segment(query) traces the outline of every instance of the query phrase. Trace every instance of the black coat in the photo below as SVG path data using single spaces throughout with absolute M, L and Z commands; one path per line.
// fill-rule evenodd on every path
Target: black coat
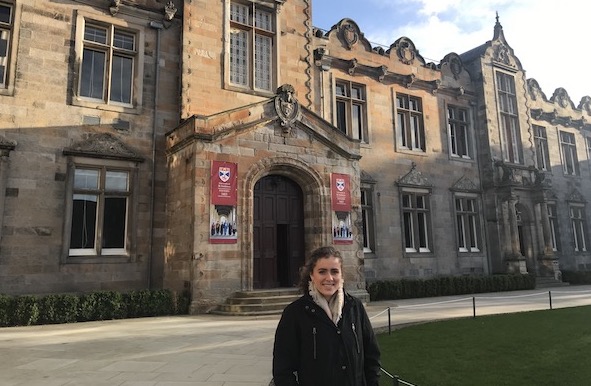
M 276 330 L 273 356 L 273 378 L 276 386 L 377 386 L 380 373 L 380 351 L 371 325 L 364 307 L 360 300 L 345 293 L 341 320 L 336 326 L 326 314 L 312 299 L 310 295 L 306 294 L 285 308 Z

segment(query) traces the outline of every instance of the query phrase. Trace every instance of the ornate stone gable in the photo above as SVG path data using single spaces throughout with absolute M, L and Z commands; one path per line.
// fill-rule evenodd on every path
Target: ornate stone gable
M 361 182 L 369 184 L 376 184 L 377 182 L 370 174 L 363 170 L 361 170 L 360 177 Z
M 455 182 L 451 188 L 452 191 L 469 192 L 479 192 L 480 190 L 472 180 L 464 176 L 463 176 Z
M 406 37 L 401 37 L 392 44 L 387 52 L 392 56 L 392 53 L 395 53 L 398 58 L 401 62 L 405 64 L 410 65 L 414 64 L 415 59 L 419 61 L 421 65 L 425 65 L 425 59 L 420 55 L 418 50 L 412 40 Z
M 408 173 L 398 179 L 396 182 L 399 186 L 413 186 L 429 188 L 432 186 L 431 182 L 419 172 L 416 168 L 417 165 L 413 162 L 411 169 Z
M 568 202 L 581 203 L 586 203 L 587 201 L 579 191 L 575 188 L 574 188 L 568 196 L 567 199 Z
M 531 79 L 527 79 L 527 87 L 530 98 L 535 101 L 539 100 L 548 101 L 546 96 L 541 89 L 536 79 L 530 78 Z
M 113 159 L 130 160 L 139 162 L 143 162 L 144 158 L 138 154 L 114 136 L 108 133 L 100 133 L 96 134 L 92 134 L 86 139 L 77 143 L 70 147 L 63 150 L 64 155 L 75 155 L 96 158 L 106 158 Z
M 575 107 L 573 102 L 571 100 L 567 92 L 564 88 L 557 88 L 554 93 L 550 99 L 550 102 L 554 103 L 559 105 L 560 107 L 565 108 L 569 107 L 574 110 Z
M 363 45 L 367 51 L 372 51 L 371 44 L 364 36 L 359 27 L 352 19 L 345 18 L 338 23 L 332 27 L 328 34 L 330 35 L 333 31 L 336 31 L 338 38 L 349 51 L 358 44 Z

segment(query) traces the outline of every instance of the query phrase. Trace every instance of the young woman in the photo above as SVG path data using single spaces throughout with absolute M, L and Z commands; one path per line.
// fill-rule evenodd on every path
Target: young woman
M 371 324 L 361 301 L 344 292 L 343 287 L 342 256 L 338 251 L 331 247 L 322 247 L 314 251 L 303 269 L 301 285 L 304 295 L 285 308 L 276 331 L 273 355 L 273 378 L 276 386 L 377 386 L 380 373 L 380 353 Z

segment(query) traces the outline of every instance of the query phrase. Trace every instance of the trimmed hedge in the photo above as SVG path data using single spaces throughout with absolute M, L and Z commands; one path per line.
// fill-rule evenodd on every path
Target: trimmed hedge
M 0 327 L 67 323 L 89 321 L 118 319 L 142 317 L 187 314 L 190 302 L 190 294 L 186 291 L 175 296 L 170 290 L 149 290 L 145 289 L 124 293 L 113 291 L 102 291 L 79 295 L 69 294 L 57 294 L 42 296 L 23 295 L 19 296 L 11 296 L 0 294 Z
M 438 277 L 426 279 L 402 279 L 386 281 L 377 281 L 369 284 L 367 288 L 371 301 L 431 297 L 457 295 L 477 293 L 522 290 L 531 289 L 535 289 L 535 277 L 531 275 L 514 274 L 512 275 L 472 276 L 460 276 Z
M 572 271 L 565 270 L 561 271 L 562 277 L 562 282 L 567 282 L 571 284 L 591 284 L 591 271 Z

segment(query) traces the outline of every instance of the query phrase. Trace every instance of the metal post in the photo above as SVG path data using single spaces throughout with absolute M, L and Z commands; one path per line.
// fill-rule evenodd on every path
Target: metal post
M 553 309 L 552 304 L 551 290 L 550 292 L 549 290 L 549 300 L 550 310 L 552 310 Z
M 473 302 L 473 318 L 477 317 L 476 316 L 476 310 L 475 297 L 472 298 Z
M 398 376 L 394 375 L 393 380 L 393 386 L 398 386 L 399 384 L 398 380 Z
M 391 334 L 391 308 L 389 307 L 387 308 L 388 314 L 388 330 L 390 336 Z

